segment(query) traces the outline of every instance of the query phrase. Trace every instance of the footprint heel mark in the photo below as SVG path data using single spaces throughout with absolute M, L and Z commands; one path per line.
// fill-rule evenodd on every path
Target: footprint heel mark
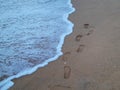
M 85 46 L 86 45 L 83 44 L 79 45 L 79 46 L 76 51 L 77 53 L 82 52 Z
M 71 69 L 70 66 L 64 66 L 64 79 L 66 79 L 70 78 L 71 73 Z
M 80 34 L 76 36 L 75 39 L 76 41 L 80 41 L 80 40 L 83 36 L 84 35 L 80 35 Z
M 93 29 L 89 30 L 89 31 L 86 35 L 88 36 L 92 34 L 94 30 L 95 29 Z

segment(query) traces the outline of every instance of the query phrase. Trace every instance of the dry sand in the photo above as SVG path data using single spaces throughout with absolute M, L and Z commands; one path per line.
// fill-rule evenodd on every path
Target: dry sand
M 70 20 L 75 24 L 73 33 L 70 35 L 66 37 L 65 42 L 62 49 L 64 54 L 63 56 L 59 57 L 59 59 L 55 61 L 50 63 L 45 67 L 38 70 L 33 74 L 17 79 L 14 80 L 15 84 L 10 90 L 120 90 L 120 0 L 72 0 L 72 2 L 75 8 L 76 8 L 76 12 L 70 15 Z

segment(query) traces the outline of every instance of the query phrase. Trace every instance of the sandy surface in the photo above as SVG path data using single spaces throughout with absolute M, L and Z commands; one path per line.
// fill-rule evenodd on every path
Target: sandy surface
M 66 37 L 64 45 L 62 51 L 63 49 L 64 55 L 60 57 L 59 58 L 59 59 L 55 61 L 50 63 L 47 66 L 36 71 L 34 74 L 17 79 L 14 80 L 15 84 L 10 90 L 120 90 L 120 0 L 72 0 L 72 2 L 75 8 L 76 8 L 76 12 L 70 15 L 70 20 L 75 24 L 73 33 L 70 35 Z M 85 23 L 86 27 L 83 27 Z M 88 23 L 90 25 L 87 27 Z

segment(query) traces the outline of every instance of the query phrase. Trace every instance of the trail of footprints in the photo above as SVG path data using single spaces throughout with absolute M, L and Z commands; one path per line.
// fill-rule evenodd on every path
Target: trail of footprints
M 71 74 L 71 68 L 68 64 L 67 66 L 67 61 L 71 53 L 72 52 L 67 51 L 69 52 L 65 52 L 62 57 L 62 59 L 64 63 L 64 79 L 69 79 Z M 81 42 L 80 41 L 84 36 L 88 36 L 92 34 L 94 30 L 94 27 L 93 27 L 88 24 L 84 24 L 83 27 L 83 28 L 87 30 L 87 31 L 84 35 L 80 34 L 79 34 L 75 37 L 75 41 L 77 42 Z M 72 90 L 72 87 L 68 86 L 59 85 L 55 85 L 51 87 L 50 88 L 49 86 L 50 90 L 62 90 L 60 89 L 65 90 Z M 80 53 L 84 50 L 85 46 L 84 44 L 80 44 L 76 50 L 77 53 Z
M 89 25 L 90 24 L 84 24 L 83 26 L 83 30 L 87 30 L 86 31 L 82 36 L 82 34 L 78 34 L 75 38 L 75 41 L 80 42 L 81 39 L 85 36 L 89 36 L 93 33 L 94 29 L 94 27 Z M 84 44 L 80 44 L 77 49 L 76 51 L 77 53 L 82 52 L 85 47 L 85 45 Z

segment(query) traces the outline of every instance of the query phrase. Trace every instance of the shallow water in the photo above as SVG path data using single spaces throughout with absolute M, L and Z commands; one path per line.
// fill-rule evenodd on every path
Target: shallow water
M 70 0 L 11 0 L 1 0 L 0 3 L 0 54 L 0 89 L 5 90 L 14 84 L 11 81 L 11 79 L 17 78 L 23 75 L 30 74 L 35 71 L 36 71 L 38 67 L 42 67 L 46 65 L 49 62 L 54 60 L 59 57 L 62 53 L 61 52 L 61 48 L 64 41 L 64 37 L 68 34 L 72 32 L 72 30 L 73 24 L 69 21 L 67 19 L 69 14 L 73 12 L 74 10 L 70 2 Z

